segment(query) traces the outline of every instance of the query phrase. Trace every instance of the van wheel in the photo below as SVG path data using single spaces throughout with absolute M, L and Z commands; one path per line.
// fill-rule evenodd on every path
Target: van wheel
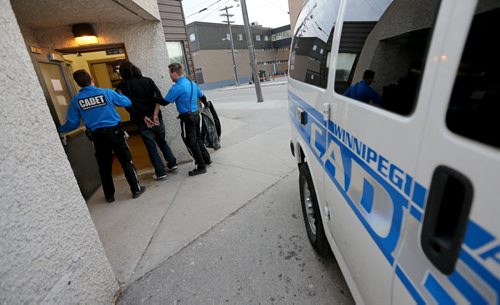
M 319 207 L 315 190 L 310 171 L 306 163 L 300 164 L 300 173 L 299 182 L 301 203 L 308 239 L 313 247 L 320 256 L 325 256 L 331 254 L 324 230 Z

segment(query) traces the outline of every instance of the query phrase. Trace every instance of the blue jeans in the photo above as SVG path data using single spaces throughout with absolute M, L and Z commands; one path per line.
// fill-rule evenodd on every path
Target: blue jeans
M 162 121 L 160 119 L 160 125 L 152 128 L 148 128 L 144 122 L 137 123 L 140 134 L 147 149 L 149 156 L 151 162 L 154 167 L 157 176 L 162 176 L 166 174 L 166 169 L 164 164 L 158 152 L 157 147 L 158 146 L 164 157 L 167 162 L 167 166 L 170 168 L 177 165 L 176 159 L 166 141 L 165 136 L 165 127 Z

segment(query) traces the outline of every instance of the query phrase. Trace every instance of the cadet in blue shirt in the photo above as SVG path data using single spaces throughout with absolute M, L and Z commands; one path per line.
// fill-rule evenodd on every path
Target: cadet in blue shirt
M 175 103 L 178 111 L 181 124 L 181 133 L 183 140 L 196 164 L 195 168 L 188 174 L 191 176 L 207 173 L 206 166 L 211 163 L 211 159 L 201 137 L 200 122 L 200 116 L 197 103 L 199 98 L 205 106 L 208 105 L 206 98 L 197 85 L 185 77 L 183 72 L 182 65 L 178 63 L 173 63 L 168 66 L 171 79 L 175 83 L 170 89 L 165 97 L 166 103 Z
M 130 107 L 132 104 L 128 98 L 109 89 L 104 89 L 95 87 L 91 77 L 88 72 L 82 69 L 73 73 L 73 77 L 76 82 L 82 89 L 71 101 L 67 114 L 67 119 L 66 123 L 58 128 L 58 132 L 68 132 L 77 128 L 80 123 L 80 119 L 82 119 L 87 129 L 91 134 L 90 138 L 94 142 L 95 154 L 98 163 L 101 180 L 105 197 L 107 202 L 113 202 L 115 190 L 112 177 L 112 154 L 114 152 L 122 166 L 127 180 L 134 198 L 138 197 L 144 192 L 145 188 L 139 184 L 138 176 L 135 168 L 132 162 L 132 157 L 125 139 L 125 134 L 123 130 L 119 125 L 121 118 L 114 106 L 125 107 Z
M 375 72 L 371 70 L 366 70 L 363 75 L 363 79 L 354 85 L 353 85 L 346 90 L 343 95 L 366 103 L 370 103 L 370 101 L 377 105 L 382 105 L 382 99 L 376 91 L 372 88 L 370 86 L 374 80 Z

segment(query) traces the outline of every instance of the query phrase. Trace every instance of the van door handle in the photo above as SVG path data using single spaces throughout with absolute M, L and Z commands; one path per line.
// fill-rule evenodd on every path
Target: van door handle
M 331 107 L 330 103 L 324 103 L 323 106 L 323 117 L 324 121 L 329 121 L 331 113 Z
M 306 125 L 307 123 L 307 113 L 301 107 L 297 107 L 296 110 L 296 114 L 297 118 L 301 124 L 302 125 Z
M 453 272 L 460 250 L 463 240 L 468 220 L 473 198 L 473 186 L 469 179 L 462 174 L 455 170 L 445 166 L 438 166 L 433 175 L 425 212 L 421 235 L 421 245 L 426 256 L 438 270 L 445 274 L 450 274 Z

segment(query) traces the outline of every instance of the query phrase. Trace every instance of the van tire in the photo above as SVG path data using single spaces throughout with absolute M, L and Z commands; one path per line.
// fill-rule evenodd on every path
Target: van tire
M 327 256 L 331 254 L 331 250 L 324 231 L 320 210 L 312 178 L 307 163 L 303 163 L 299 166 L 300 168 L 299 184 L 301 205 L 306 229 L 309 241 L 313 247 L 320 256 Z

